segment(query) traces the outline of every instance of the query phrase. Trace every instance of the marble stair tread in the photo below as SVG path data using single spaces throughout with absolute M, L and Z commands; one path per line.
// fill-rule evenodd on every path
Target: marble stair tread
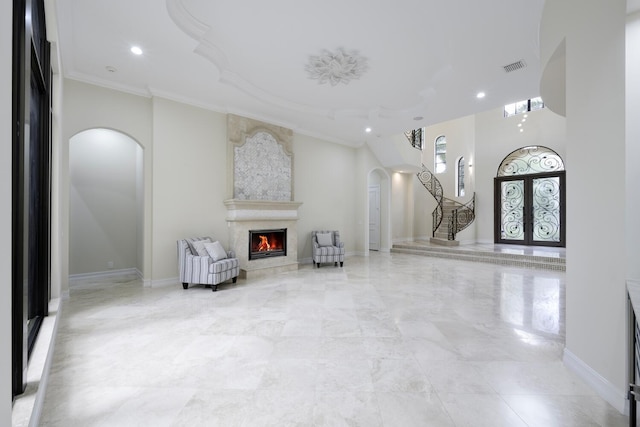
M 454 248 L 445 246 L 418 244 L 420 243 L 404 243 L 402 244 L 395 244 L 391 250 L 392 253 L 403 253 L 450 259 L 455 259 L 476 262 L 481 262 L 518 267 L 547 269 L 548 270 L 565 271 L 566 267 L 565 258 L 554 256 L 550 256 L 491 251 L 489 250 L 467 249 L 460 246 Z

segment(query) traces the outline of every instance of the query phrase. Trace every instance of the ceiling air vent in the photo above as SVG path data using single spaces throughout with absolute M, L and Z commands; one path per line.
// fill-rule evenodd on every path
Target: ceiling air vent
M 519 61 L 503 66 L 504 69 L 507 73 L 515 71 L 524 68 L 526 65 L 523 60 L 519 60 Z

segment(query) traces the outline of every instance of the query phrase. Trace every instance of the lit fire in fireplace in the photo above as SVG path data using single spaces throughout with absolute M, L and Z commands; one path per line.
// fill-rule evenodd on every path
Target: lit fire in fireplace
M 268 258 L 282 256 L 286 256 L 286 241 L 287 237 L 286 233 L 286 229 L 268 229 L 264 230 L 249 230 L 249 260 Z
M 261 235 L 258 237 L 260 238 L 260 242 L 258 246 L 258 251 L 266 251 L 270 250 L 271 245 L 269 244 L 267 236 Z

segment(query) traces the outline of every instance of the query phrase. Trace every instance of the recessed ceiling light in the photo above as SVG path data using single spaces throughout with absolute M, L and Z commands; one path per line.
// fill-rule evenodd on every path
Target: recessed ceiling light
M 485 92 L 478 92 L 476 96 L 479 99 L 481 99 L 485 97 L 486 96 Z
M 523 117 L 526 118 L 528 117 L 528 114 L 524 114 Z
M 520 131 L 521 132 L 523 132 L 525 130 L 521 128 Z
M 373 129 L 369 127 L 368 126 L 365 130 L 366 133 L 370 133 L 372 130 Z
M 418 121 L 422 120 L 425 118 L 421 116 L 417 116 L 413 118 L 413 120 Z
M 526 119 L 524 118 L 523 117 L 522 122 L 526 122 Z
M 522 123 L 520 123 L 516 126 L 521 127 L 522 127 Z
M 130 50 L 133 54 L 138 55 L 142 55 L 143 52 L 141 48 L 137 46 L 132 46 Z

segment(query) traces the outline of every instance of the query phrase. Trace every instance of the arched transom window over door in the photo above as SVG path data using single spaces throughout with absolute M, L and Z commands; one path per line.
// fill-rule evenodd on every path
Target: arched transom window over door
M 499 166 L 495 180 L 495 227 L 494 231 L 496 243 L 505 243 L 544 246 L 565 246 L 565 172 L 563 159 L 554 151 L 544 146 L 532 146 L 518 149 L 506 156 Z

